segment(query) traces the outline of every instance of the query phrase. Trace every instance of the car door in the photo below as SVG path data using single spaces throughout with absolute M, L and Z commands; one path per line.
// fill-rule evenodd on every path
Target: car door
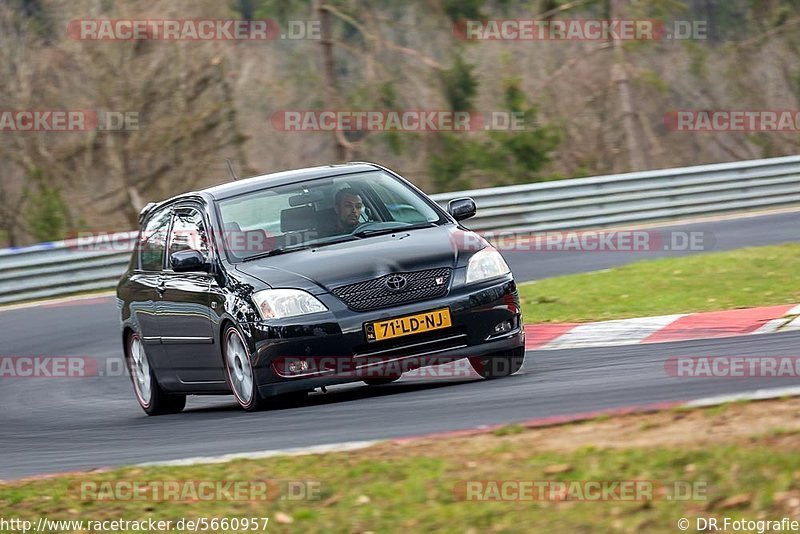
M 166 241 L 172 214 L 170 209 L 164 209 L 153 214 L 145 225 L 139 237 L 137 256 L 133 263 L 135 267 L 129 279 L 130 289 L 130 309 L 134 324 L 146 347 L 146 351 L 152 365 L 158 370 L 162 359 L 160 326 L 157 316 L 157 306 L 160 299 L 158 289 L 161 284 L 165 257 Z
M 210 262 L 209 235 L 200 204 L 183 204 L 175 207 L 167 245 L 167 261 L 159 289 L 160 297 L 158 315 L 165 360 L 181 382 L 190 387 L 205 383 L 224 384 L 225 380 L 218 346 L 214 344 L 213 328 L 211 316 L 211 289 L 216 283 L 212 275 L 202 271 L 177 273 L 172 270 L 169 259 L 173 253 L 189 250 L 197 250 Z

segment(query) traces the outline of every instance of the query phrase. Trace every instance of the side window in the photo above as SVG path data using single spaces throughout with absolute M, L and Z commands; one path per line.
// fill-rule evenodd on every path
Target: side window
M 206 259 L 209 255 L 208 236 L 202 216 L 197 210 L 191 209 L 180 209 L 175 212 L 172 228 L 170 234 L 168 250 L 170 255 L 174 253 L 189 250 L 194 250 L 202 253 Z
M 140 265 L 142 270 L 151 271 L 162 271 L 166 238 L 170 220 L 171 211 L 168 209 L 154 215 L 146 225 L 140 237 Z

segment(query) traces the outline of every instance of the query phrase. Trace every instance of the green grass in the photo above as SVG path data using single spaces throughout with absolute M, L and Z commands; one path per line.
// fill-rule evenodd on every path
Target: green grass
M 557 322 L 581 322 L 690 312 L 711 311 L 761 306 L 800 303 L 800 244 L 751 248 L 680 258 L 661 259 L 639 262 L 604 271 L 558 277 L 519 285 L 525 322 L 530 323 Z
M 0 304 L 0 312 L 5 308 L 36 303 L 43 303 L 52 300 L 68 299 L 74 297 L 89 297 L 93 295 L 99 296 L 110 296 L 114 294 L 113 289 L 109 288 L 110 289 L 101 289 L 89 291 L 84 291 L 70 292 L 50 297 L 42 298 L 27 299 L 5 304 Z
M 796 491 L 800 485 L 800 455 L 796 454 L 797 434 L 781 430 L 784 446 L 773 446 L 772 437 L 752 438 L 747 444 L 721 443 L 700 448 L 668 447 L 617 449 L 579 448 L 569 452 L 537 452 L 535 442 L 522 435 L 501 436 L 492 434 L 449 442 L 432 442 L 410 452 L 403 446 L 389 444 L 354 452 L 279 458 L 177 468 L 130 468 L 108 472 L 0 485 L 0 517 L 36 520 L 42 515 L 52 519 L 159 519 L 176 521 L 181 518 L 216 517 L 271 517 L 268 531 L 345 532 L 443 531 L 448 532 L 518 532 L 546 530 L 590 532 L 611 530 L 675 532 L 678 517 L 716 516 L 779 517 L 785 515 L 774 501 L 778 492 Z M 179 502 L 121 501 L 96 502 L 82 499 L 75 488 L 78 481 L 168 481 L 185 480 L 249 481 L 268 479 L 319 481 L 320 499 L 302 500 Z M 597 481 L 640 480 L 671 487 L 674 482 L 693 484 L 702 490 L 693 499 L 601 502 L 493 502 L 466 500 L 458 490 L 468 480 L 487 481 L 518 480 Z M 741 493 L 750 498 L 735 509 L 725 509 L 717 504 Z M 292 524 L 276 522 L 279 513 L 291 518 Z

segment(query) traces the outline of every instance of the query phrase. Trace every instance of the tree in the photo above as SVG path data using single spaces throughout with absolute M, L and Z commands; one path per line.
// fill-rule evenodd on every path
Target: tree
M 66 235 L 69 211 L 60 190 L 56 187 L 48 184 L 44 174 L 41 170 L 37 170 L 29 177 L 29 181 L 33 183 L 33 192 L 29 194 L 30 200 L 25 213 L 30 233 L 38 241 L 56 240 L 63 239 Z

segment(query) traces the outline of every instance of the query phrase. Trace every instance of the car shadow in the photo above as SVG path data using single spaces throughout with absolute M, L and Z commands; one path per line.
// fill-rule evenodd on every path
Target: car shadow
M 297 409 L 307 407 L 319 406 L 358 401 L 373 398 L 378 398 L 423 391 L 431 391 L 449 387 L 458 386 L 462 387 L 471 383 L 486 382 L 480 377 L 461 379 L 416 379 L 406 381 L 402 379 L 394 383 L 377 386 L 369 386 L 361 382 L 357 382 L 328 387 L 326 394 L 317 389 L 302 400 L 287 400 L 276 398 L 276 402 L 265 410 L 266 413 Z M 244 413 L 236 402 L 231 399 L 231 403 L 217 404 L 212 406 L 190 407 L 193 400 L 189 397 L 189 406 L 183 411 L 187 414 L 196 414 L 226 412 L 239 412 Z M 227 399 L 230 397 L 221 397 Z

